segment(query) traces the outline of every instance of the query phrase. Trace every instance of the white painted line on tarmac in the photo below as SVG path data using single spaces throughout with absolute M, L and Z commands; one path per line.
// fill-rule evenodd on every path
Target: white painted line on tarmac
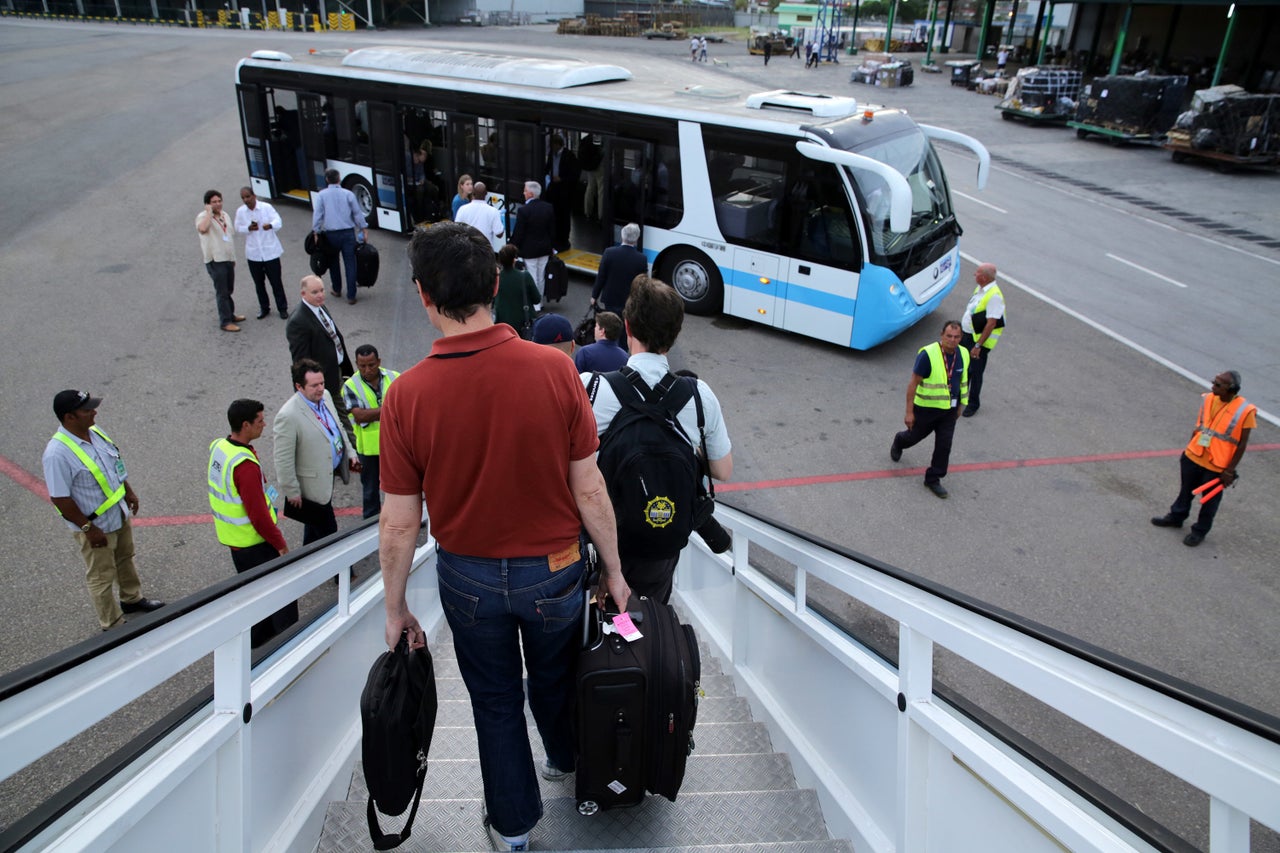
M 1127 217 L 1145 222 L 1154 226 L 1204 242 L 1214 247 L 1252 258 L 1276 266 L 1280 266 L 1280 258 L 1270 257 L 1227 243 L 1221 242 L 1221 237 L 1203 234 L 1163 222 L 1137 212 L 1130 207 L 1124 207 L 1049 181 L 1041 180 L 1007 168 L 993 165 L 991 171 L 1006 174 L 1024 183 L 1029 183 L 1101 207 L 1120 213 Z M 967 159 L 972 159 L 959 152 L 947 151 Z
M 1180 282 L 1133 262 L 1110 253 L 1106 253 L 1106 257 L 1145 273 L 1178 287 L 1186 289 L 1189 286 Z
M 1008 214 L 1007 210 L 981 200 L 977 198 L 955 190 L 953 189 L 951 193 L 1003 214 Z
M 1013 278 L 1004 273 L 998 273 L 998 278 L 1034 297 L 1107 336 L 1162 366 L 1195 383 L 1207 388 L 1211 385 L 1210 380 L 1198 375 L 1075 310 Z M 1276 426 L 1280 426 L 1280 418 L 1258 407 L 1256 416 L 1265 420 Z M 963 260 L 976 265 L 982 262 L 977 258 L 963 251 L 959 254 Z

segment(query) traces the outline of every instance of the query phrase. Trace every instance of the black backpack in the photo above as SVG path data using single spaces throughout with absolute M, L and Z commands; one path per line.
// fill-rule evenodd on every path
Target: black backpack
M 695 381 L 668 374 L 651 390 L 634 369 L 625 366 L 618 371 L 593 375 L 587 390 L 593 403 L 602 375 L 609 383 L 622 407 L 601 438 L 597 462 L 605 480 L 615 513 L 619 551 L 623 558 L 664 559 L 678 555 L 699 521 L 701 467 L 693 446 L 677 420 L 677 413 L 697 394 Z M 700 428 L 702 412 L 698 405 Z
M 377 248 L 365 240 L 356 245 L 356 268 L 357 286 L 362 287 L 371 287 L 375 285 L 380 271 L 380 258 Z
M 363 730 L 362 755 L 363 769 L 368 789 L 367 822 L 375 850 L 392 850 L 409 838 L 425 780 L 427 762 L 438 706 L 432 658 L 426 647 L 409 651 L 406 636 L 402 636 L 394 651 L 383 652 L 372 666 L 360 699 L 360 706 Z M 390 815 L 401 815 L 412 801 L 412 809 L 401 832 L 396 835 L 383 834 L 377 818 L 377 811 Z

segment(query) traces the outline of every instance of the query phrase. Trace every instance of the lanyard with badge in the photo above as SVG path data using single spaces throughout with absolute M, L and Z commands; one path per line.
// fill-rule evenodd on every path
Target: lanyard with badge
M 322 403 L 318 408 L 313 408 L 313 412 L 321 423 L 327 434 L 330 438 L 333 451 L 337 456 L 342 457 L 343 447 L 341 436 L 341 431 L 331 424 L 327 409 Z
M 958 405 L 958 400 L 954 393 L 952 382 L 955 364 L 959 355 L 958 351 L 951 354 L 950 360 L 947 358 L 947 354 L 943 352 L 944 365 L 946 369 L 948 393 L 952 394 L 950 401 L 951 408 L 956 408 Z

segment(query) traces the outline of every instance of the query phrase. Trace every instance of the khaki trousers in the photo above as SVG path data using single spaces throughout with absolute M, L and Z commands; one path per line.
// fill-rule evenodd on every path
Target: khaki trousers
M 107 546 L 93 549 L 85 533 L 77 531 L 74 535 L 81 548 L 81 554 L 87 567 L 86 582 L 100 625 L 104 630 L 115 625 L 124 618 L 113 587 L 119 586 L 119 600 L 133 602 L 142 598 L 140 581 L 134 562 L 134 543 L 131 525 L 127 517 L 118 531 L 106 534 Z

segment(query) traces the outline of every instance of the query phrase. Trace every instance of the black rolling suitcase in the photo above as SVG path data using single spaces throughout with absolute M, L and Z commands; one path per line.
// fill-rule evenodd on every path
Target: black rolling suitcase
M 380 271 L 380 261 L 378 249 L 365 241 L 357 243 L 356 250 L 356 270 L 357 286 L 362 287 L 371 287 L 375 285 Z
M 547 261 L 544 271 L 544 300 L 559 300 L 567 294 L 567 268 L 564 262 L 558 256 L 553 254 Z
M 692 730 L 695 725 L 700 676 L 700 659 L 693 628 L 680 624 L 674 609 L 653 599 L 633 595 L 627 609 L 643 638 L 629 643 L 615 632 L 604 633 L 599 609 L 588 604 L 586 643 L 579 660 L 577 683 L 578 760 L 574 792 L 580 814 L 591 815 L 602 809 L 639 804 L 647 791 L 674 801 L 682 782 L 688 756 L 693 748 Z

